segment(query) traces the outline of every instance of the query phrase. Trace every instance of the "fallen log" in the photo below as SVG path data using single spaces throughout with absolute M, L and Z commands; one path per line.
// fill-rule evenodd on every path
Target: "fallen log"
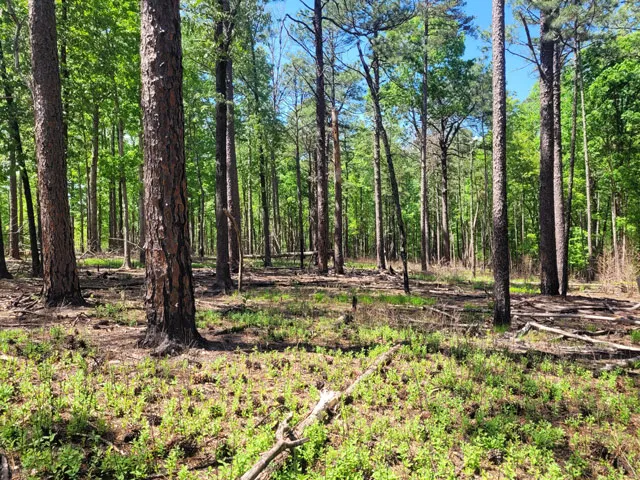
M 266 480 L 283 465 L 290 451 L 298 445 L 304 443 L 307 439 L 303 437 L 304 430 L 315 422 L 322 421 L 327 413 L 337 408 L 341 399 L 350 397 L 361 383 L 376 372 L 381 365 L 386 364 L 395 353 L 401 348 L 402 344 L 398 344 L 376 358 L 374 362 L 347 388 L 341 392 L 323 390 L 319 400 L 312 412 L 291 431 L 287 439 L 283 441 L 285 436 L 283 431 L 280 439 L 276 433 L 276 442 L 273 447 L 263 454 L 258 462 L 249 470 L 238 479 L 240 480 Z M 281 432 L 282 423 L 277 431 Z M 290 442 L 287 447 L 286 441 Z
M 640 352 L 640 347 L 635 347 L 606 341 L 575 334 L 557 328 L 545 326 L 535 322 L 528 322 L 518 333 L 518 337 L 526 335 L 532 328 L 539 330 L 544 331 L 565 337 L 580 340 L 589 343 L 607 346 L 617 350 L 632 352 Z

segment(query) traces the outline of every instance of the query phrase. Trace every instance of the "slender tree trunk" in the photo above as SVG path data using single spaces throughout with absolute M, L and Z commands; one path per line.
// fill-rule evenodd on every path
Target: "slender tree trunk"
M 139 203 L 138 207 L 139 219 L 139 260 L 142 265 L 145 265 L 146 256 L 145 252 L 146 252 L 145 244 L 146 240 L 146 220 L 144 202 L 144 164 L 140 164 L 139 169 L 139 175 L 141 187 L 141 191 L 139 193 Z
M 129 208 L 125 170 L 124 147 L 124 127 L 122 119 L 118 117 L 118 125 L 117 129 L 118 133 L 118 149 L 121 165 L 120 187 L 122 194 L 122 199 L 121 208 L 123 215 L 123 267 L 125 269 L 131 269 L 131 259 L 129 237 L 130 239 L 129 222 Z M 117 109 L 118 114 L 119 116 L 119 109 Z
M 304 269 L 304 250 L 305 246 L 303 216 L 302 193 L 302 185 L 301 162 L 300 156 L 299 113 L 298 88 L 296 75 L 293 79 L 294 85 L 294 97 L 295 139 L 295 151 L 296 173 L 297 214 L 298 224 L 298 230 L 300 257 L 300 269 Z
M 328 166 L 326 148 L 326 108 L 323 40 L 323 28 L 322 24 L 323 6 L 322 0 L 314 0 L 314 11 L 313 22 L 316 70 L 315 86 L 316 106 L 316 130 L 317 180 L 318 226 L 317 248 L 318 254 L 318 269 L 320 273 L 326 273 L 328 269 L 329 243 L 328 182 Z
M 17 167 L 20 172 L 21 183 L 26 205 L 31 255 L 31 275 L 35 277 L 42 275 L 42 265 L 40 259 L 38 244 L 38 239 L 33 200 L 28 173 L 26 168 L 26 164 L 18 120 L 18 112 L 14 97 L 14 91 L 7 72 L 2 47 L 0 44 L 0 77 L 2 80 L 4 93 L 7 109 L 9 135 L 11 142 L 11 149 L 14 153 Z
M 575 165 L 577 138 L 577 116 L 578 86 L 579 74 L 576 60 L 573 82 L 572 107 L 571 118 L 571 128 L 569 168 L 569 178 L 567 204 L 565 223 L 563 261 L 563 273 L 561 290 L 566 297 L 569 283 L 569 272 L 568 257 L 570 236 L 572 221 L 572 211 Z
M 498 326 L 509 325 L 511 321 L 510 312 L 510 269 L 508 230 L 507 180 L 506 151 L 506 129 L 507 123 L 506 100 L 505 35 L 504 0 L 493 0 L 492 20 L 493 30 L 493 201 L 493 259 L 494 281 L 494 325 Z
M 238 177 L 235 138 L 235 110 L 233 76 L 233 60 L 229 57 L 227 61 L 226 76 L 227 114 L 226 137 L 227 167 L 227 196 L 228 208 L 240 232 L 242 232 L 242 225 L 240 199 Z M 229 248 L 230 266 L 234 272 L 238 271 L 240 259 L 240 251 L 241 245 L 238 244 L 238 239 L 233 230 L 233 225 L 229 225 Z
M 560 293 L 565 297 L 567 293 L 564 289 L 564 278 L 566 274 L 564 260 L 565 256 L 565 229 L 566 231 L 564 196 L 563 173 L 562 124 L 561 113 L 562 51 L 562 45 L 558 40 L 554 44 L 553 79 L 553 123 L 554 145 L 554 206 L 555 228 L 556 254 L 559 282 L 561 288 Z
M 5 251 L 3 235 L 2 220 L 0 214 L 0 279 L 9 279 L 13 278 L 8 270 L 5 258 Z
M 222 58 L 217 61 L 215 70 L 217 99 L 216 106 L 216 127 L 215 131 L 216 141 L 216 284 L 228 293 L 233 287 L 230 274 L 229 253 L 229 220 L 224 212 L 228 209 L 227 194 L 227 153 L 226 149 L 227 141 L 227 94 L 226 90 L 227 64 L 227 58 L 228 52 L 225 51 L 226 35 L 224 21 L 220 20 L 216 22 L 215 35 L 218 43 L 223 46 Z M 225 4 L 224 0 L 220 0 L 220 5 Z
M 540 236 L 541 291 L 542 295 L 558 295 L 559 291 L 555 231 L 554 172 L 554 102 L 553 81 L 554 41 L 549 38 L 550 26 L 552 19 L 544 10 L 541 14 L 540 77 L 540 184 L 539 202 Z
M 576 68 L 579 76 L 581 109 L 582 129 L 583 152 L 585 167 L 586 205 L 587 229 L 587 246 L 588 254 L 587 281 L 593 281 L 595 277 L 595 263 L 592 228 L 593 224 L 592 215 L 592 184 L 589 157 L 586 113 L 585 98 L 585 94 L 581 62 L 581 47 L 578 42 L 576 49 Z
M 441 224 L 442 250 L 440 258 L 445 264 L 449 264 L 451 260 L 451 242 L 449 226 L 448 183 L 448 148 L 445 142 L 441 140 L 440 144 L 441 154 L 440 162 L 441 166 L 441 187 L 440 191 L 441 215 Z
M 422 77 L 421 130 L 421 169 L 420 192 L 420 247 L 421 269 L 424 274 L 428 271 L 429 257 L 429 230 L 428 187 L 427 162 L 428 145 L 427 132 L 428 110 L 428 70 L 429 58 L 428 54 L 429 32 L 428 0 L 425 5 L 424 32 L 423 42 L 424 54 L 423 52 L 424 60 L 422 67 Z
M 333 144 L 334 176 L 335 187 L 334 188 L 335 201 L 334 216 L 334 262 L 336 274 L 344 275 L 343 233 L 343 229 L 342 206 L 343 207 L 342 180 L 341 152 L 339 134 L 338 113 L 334 105 L 331 113 Z
M 185 345 L 199 344 L 202 340 L 195 327 L 195 305 L 189 240 L 188 209 L 184 141 L 184 120 L 182 90 L 182 60 L 179 0 L 141 0 L 141 41 L 142 105 L 144 132 L 144 172 L 146 231 L 146 289 L 145 306 L 148 325 L 145 338 L 140 344 L 149 347 L 161 347 L 163 354 L 169 351 L 173 342 Z
M 89 219 L 89 250 L 94 253 L 100 252 L 101 248 L 99 239 L 98 226 L 98 220 L 97 181 L 97 177 L 99 150 L 99 122 L 100 118 L 98 101 L 94 99 L 93 111 L 92 150 L 92 159 L 90 171 L 90 187 L 91 215 Z
M 375 229 L 375 235 L 377 266 L 378 270 L 383 270 L 387 269 L 384 242 L 384 228 L 381 171 L 381 149 L 380 145 L 381 131 L 380 126 L 374 117 L 373 148 L 374 186 Z M 373 82 L 370 88 L 375 95 L 379 93 L 379 62 L 377 52 L 372 52 L 372 60 Z
M 81 294 L 70 222 L 70 212 L 68 200 L 67 167 L 64 149 L 61 90 L 56 34 L 56 24 L 54 0 L 29 0 L 29 16 L 31 55 L 33 81 L 32 88 L 34 105 L 36 156 L 38 163 L 38 176 L 40 199 L 43 257 L 43 299 L 46 305 L 53 306 L 64 303 L 73 304 L 84 304 Z
M 18 215 L 17 181 L 16 174 L 16 167 L 15 152 L 12 148 L 9 153 L 10 160 L 9 173 L 10 209 L 9 224 L 9 233 L 10 255 L 13 259 L 20 259 L 20 251 Z

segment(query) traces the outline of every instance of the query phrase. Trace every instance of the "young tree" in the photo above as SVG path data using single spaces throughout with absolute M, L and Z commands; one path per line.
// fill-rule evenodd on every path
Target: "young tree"
M 38 163 L 38 176 L 41 218 L 42 240 L 43 276 L 44 280 L 43 299 L 46 305 L 53 306 L 64 303 L 75 304 L 83 304 L 77 269 L 70 220 L 67 180 L 67 167 L 64 149 L 61 90 L 58 59 L 54 0 L 29 0 L 29 18 L 32 74 L 33 78 L 32 85 L 35 125 L 36 155 Z
M 145 303 L 148 326 L 141 346 L 158 347 L 163 354 L 173 348 L 172 344 L 189 345 L 199 344 L 202 340 L 196 329 L 195 320 L 195 307 L 189 238 L 187 192 L 184 141 L 184 120 L 182 90 L 182 57 L 179 0 L 141 0 L 141 42 L 142 102 L 144 134 L 144 161 L 146 257 L 146 292 Z
M 510 271 L 508 224 L 506 147 L 506 129 L 507 123 L 506 100 L 505 36 L 504 0 L 493 0 L 492 23 L 493 63 L 493 262 L 494 284 L 494 326 L 510 325 Z

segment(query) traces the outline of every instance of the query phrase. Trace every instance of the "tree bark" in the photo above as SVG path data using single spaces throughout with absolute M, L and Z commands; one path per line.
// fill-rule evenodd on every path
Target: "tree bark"
M 0 279 L 9 279 L 13 278 L 8 270 L 5 257 L 5 252 L 3 235 L 2 220 L 0 214 Z
M 55 10 L 54 0 L 29 0 L 29 19 L 32 69 L 33 80 L 32 85 L 35 125 L 35 147 L 38 164 L 38 177 L 40 197 L 43 262 L 43 299 L 46 305 L 53 306 L 63 304 L 83 304 L 77 269 L 70 220 L 70 212 L 68 200 L 67 169 L 64 147 L 60 75 L 58 61 Z
M 233 59 L 227 58 L 226 79 L 227 111 L 226 140 L 227 164 L 227 197 L 228 209 L 239 231 L 242 232 L 241 210 L 238 177 L 236 152 L 235 137 L 235 110 L 233 76 Z M 233 271 L 237 271 L 240 263 L 240 253 L 241 245 L 238 244 L 238 237 L 233 231 L 231 220 L 229 220 L 229 249 L 230 265 Z
M 567 293 L 564 289 L 564 276 L 569 273 L 564 271 L 565 265 L 564 261 L 565 255 L 565 232 L 566 228 L 565 217 L 564 192 L 563 177 L 563 163 L 561 105 L 562 45 L 558 40 L 554 44 L 553 79 L 553 124 L 554 146 L 554 207 L 555 227 L 556 257 L 558 272 L 559 284 L 561 288 L 560 293 L 565 297 Z
M 172 343 L 187 345 L 199 344 L 202 340 L 195 327 L 195 306 L 189 239 L 188 210 L 184 142 L 184 120 L 182 86 L 183 78 L 179 0 L 141 0 L 141 40 L 142 104 L 144 132 L 144 168 L 146 237 L 146 287 L 145 306 L 148 325 L 145 338 L 140 343 L 144 346 L 165 348 Z
M 445 140 L 441 140 L 440 144 L 441 154 L 440 162 L 441 170 L 441 187 L 440 192 L 441 214 L 441 230 L 442 248 L 440 258 L 445 264 L 449 264 L 451 260 L 451 242 L 449 226 L 448 189 L 448 147 Z
M 122 193 L 122 199 L 121 206 L 123 221 L 123 227 L 122 231 L 123 235 L 123 269 L 132 269 L 129 238 L 130 229 L 129 231 L 129 208 L 125 170 L 124 145 L 124 125 L 122 120 L 119 116 L 119 108 L 117 108 L 118 120 L 117 132 L 118 134 L 118 152 L 120 159 L 120 167 L 121 171 L 120 180 L 120 189 Z
M 20 259 L 20 250 L 18 214 L 17 182 L 16 173 L 16 167 L 15 152 L 12 148 L 9 153 L 10 160 L 9 173 L 9 180 L 10 202 L 9 209 L 10 213 L 9 220 L 9 233 L 10 255 L 14 259 Z
M 303 216 L 302 193 L 302 180 L 301 167 L 300 150 L 299 117 L 299 108 L 298 91 L 297 76 L 294 76 L 294 106 L 295 132 L 294 136 L 295 140 L 296 183 L 297 207 L 298 230 L 300 257 L 300 269 L 304 269 L 304 256 L 305 246 L 304 231 Z
M 334 176 L 334 194 L 335 198 L 334 219 L 334 262 L 336 274 L 344 275 L 343 233 L 343 221 L 342 210 L 343 204 L 342 181 L 341 151 L 340 144 L 338 118 L 338 112 L 334 105 L 331 113 L 333 144 Z
M 493 28 L 492 36 L 493 42 L 493 262 L 494 284 L 494 325 L 499 326 L 509 325 L 511 321 L 510 306 L 510 269 L 508 227 L 506 140 L 507 115 L 506 108 L 506 73 L 505 50 L 505 19 L 504 15 L 505 4 L 504 0 L 493 0 L 492 22 Z
M 39 253 L 37 229 L 35 219 L 35 215 L 29 178 L 26 167 L 26 164 L 18 120 L 18 113 L 16 104 L 14 98 L 14 90 L 7 72 L 1 42 L 0 44 L 0 77 L 3 83 L 3 88 L 7 107 L 8 127 L 11 143 L 10 147 L 15 156 L 16 166 L 19 170 L 27 211 L 27 217 L 31 255 L 31 275 L 37 277 L 42 275 L 42 266 Z
M 146 257 L 145 253 L 146 251 L 145 244 L 146 228 L 144 201 L 144 164 L 140 164 L 139 169 L 139 176 L 141 187 L 139 194 L 138 206 L 139 222 L 139 260 L 142 265 L 146 264 L 145 263 Z
M 322 0 L 314 0 L 314 11 L 313 22 L 316 72 L 315 85 L 316 107 L 316 140 L 317 170 L 318 236 L 316 240 L 318 255 L 318 269 L 320 273 L 326 273 L 328 269 L 329 243 L 328 180 L 328 166 L 326 148 L 326 108 L 323 40 L 323 28 L 322 24 L 323 6 Z
M 541 29 L 540 60 L 540 187 L 539 198 L 540 242 L 539 249 L 541 269 L 541 294 L 546 295 L 559 295 L 559 290 L 555 233 L 554 172 L 554 102 L 553 81 L 554 41 L 550 38 L 550 27 L 552 19 L 548 13 L 542 10 L 540 19 Z
M 380 145 L 381 133 L 379 123 L 374 119 L 373 146 L 374 189 L 375 228 L 376 257 L 378 270 L 383 270 L 387 269 L 384 242 L 384 228 L 381 171 L 381 149 Z M 380 67 L 377 53 L 373 50 L 372 55 L 372 85 L 370 86 L 372 93 L 379 94 L 379 80 L 380 76 L 379 71 Z
M 100 118 L 98 101 L 94 99 L 93 109 L 92 132 L 92 160 L 90 170 L 90 179 L 89 183 L 90 191 L 91 214 L 89 218 L 89 250 L 94 253 L 100 252 L 101 248 L 99 239 L 98 228 L 97 176 L 99 151 L 99 125 Z
M 592 225 L 593 227 L 592 212 L 592 193 L 591 176 L 589 156 L 586 111 L 584 83 L 582 72 L 581 57 L 581 47 L 578 42 L 575 53 L 576 57 L 576 68 L 579 76 L 581 109 L 583 152 L 585 167 L 586 205 L 587 227 L 588 270 L 587 273 L 587 280 L 592 282 L 595 278 L 595 264 Z
M 429 225 L 428 192 L 427 158 L 428 148 L 427 130 L 428 114 L 428 71 L 429 57 L 428 53 L 429 35 L 429 15 L 428 11 L 429 1 L 425 2 L 423 49 L 422 82 L 421 103 L 421 166 L 420 193 L 420 245 L 421 269 L 424 274 L 428 271 L 429 263 Z
M 217 102 L 216 103 L 216 127 L 215 131 L 216 143 L 216 279 L 216 284 L 226 292 L 230 292 L 233 287 L 230 273 L 229 256 L 229 221 L 224 212 L 228 208 L 227 195 L 227 153 L 226 149 L 227 141 L 227 98 L 226 85 L 227 67 L 226 36 L 224 20 L 217 20 L 215 28 L 215 35 L 216 41 L 220 48 L 221 57 L 217 60 L 215 69 Z M 224 11 L 225 0 L 220 0 L 220 6 Z

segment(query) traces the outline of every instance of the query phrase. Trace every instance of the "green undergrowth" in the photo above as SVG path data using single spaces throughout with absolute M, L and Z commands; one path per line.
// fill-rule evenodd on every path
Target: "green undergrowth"
M 232 479 L 247 469 L 273 444 L 275 427 L 291 411 L 294 425 L 314 407 L 321 389 L 344 390 L 375 358 L 396 343 L 405 343 L 390 363 L 363 382 L 351 398 L 343 398 L 337 414 L 328 423 L 311 427 L 305 434 L 311 441 L 299 448 L 275 479 L 313 479 L 548 478 L 632 478 L 640 469 L 640 389 L 635 379 L 614 371 L 598 376 L 574 363 L 553 361 L 540 355 L 513 355 L 494 350 L 492 337 L 472 338 L 441 332 L 429 334 L 391 327 L 382 322 L 345 321 L 320 314 L 313 308 L 293 316 L 277 306 L 258 308 L 250 301 L 245 309 L 224 314 L 204 311 L 198 313 L 198 326 L 206 337 L 226 346 L 162 360 L 126 344 L 104 352 L 93 339 L 94 331 L 62 327 L 34 330 L 7 329 L 0 331 L 0 449 L 19 470 L 20 478 L 179 479 Z M 120 316 L 122 307 L 107 307 Z

